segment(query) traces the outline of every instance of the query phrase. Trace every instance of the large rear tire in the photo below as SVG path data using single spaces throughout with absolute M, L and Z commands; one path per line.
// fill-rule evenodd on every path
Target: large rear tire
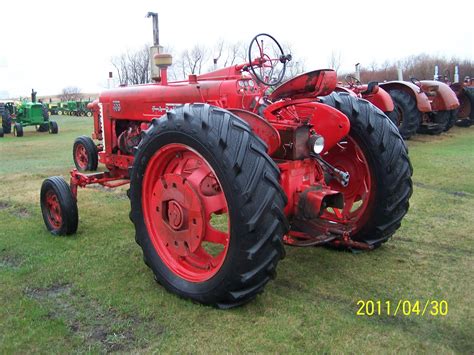
M 55 235 L 68 235 L 73 234 L 77 231 L 78 223 L 78 214 L 77 203 L 71 191 L 69 186 L 62 177 L 55 176 L 44 180 L 41 188 L 40 199 L 42 213 L 45 225 L 50 232 Z
M 421 119 L 421 114 L 417 107 L 416 99 L 407 93 L 401 90 L 394 89 L 388 91 L 394 103 L 395 108 L 390 118 L 398 128 L 401 135 L 404 139 L 408 139 L 416 133 L 420 125 Z
M 205 104 L 182 105 L 159 119 L 154 119 L 138 148 L 132 172 L 130 193 L 131 207 L 130 217 L 135 226 L 137 243 L 142 247 L 145 263 L 152 269 L 156 280 L 172 293 L 204 304 L 227 308 L 244 304 L 257 296 L 269 280 L 274 277 L 277 263 L 284 255 L 282 239 L 289 226 L 283 211 L 287 199 L 279 185 L 279 169 L 266 153 L 266 147 L 253 133 L 247 123 L 225 110 Z M 217 231 L 210 217 L 222 218 L 222 214 L 227 214 L 224 231 Z M 205 242 L 220 248 L 214 256 L 205 247 Z
M 382 112 L 366 101 L 353 97 L 346 93 L 334 93 L 321 99 L 322 102 L 336 108 L 341 111 L 349 118 L 351 125 L 349 136 L 328 152 L 323 158 L 338 168 L 351 173 L 349 184 L 346 188 L 333 179 L 329 184 L 333 189 L 343 192 L 346 204 L 350 199 L 359 203 L 352 205 L 357 208 L 347 212 L 347 216 L 357 227 L 351 236 L 353 240 L 364 242 L 376 247 L 387 241 L 401 225 L 401 221 L 409 209 L 409 199 L 412 193 L 412 167 L 409 160 L 407 148 L 395 125 Z
M 12 129 L 11 127 L 12 121 L 10 114 L 7 108 L 5 106 L 2 116 L 2 123 L 3 133 L 6 134 L 10 134 Z
M 81 136 L 75 139 L 73 147 L 73 160 L 75 165 L 78 170 L 82 172 L 87 171 L 96 171 L 98 166 L 98 151 L 97 147 L 91 138 L 86 136 Z

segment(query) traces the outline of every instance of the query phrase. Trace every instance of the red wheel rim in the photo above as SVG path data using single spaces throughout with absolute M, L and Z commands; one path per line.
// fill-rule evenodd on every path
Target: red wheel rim
M 211 220 L 219 215 L 228 214 L 228 205 L 221 185 L 215 173 L 206 160 L 197 152 L 184 144 L 169 144 L 159 149 L 149 161 L 143 180 L 142 203 L 146 227 L 154 247 L 161 259 L 173 273 L 190 282 L 202 282 L 211 278 L 219 271 L 223 264 L 229 247 L 230 237 L 230 221 L 224 222 L 226 231 L 217 229 Z
M 332 208 L 325 211 L 322 217 L 332 221 L 353 224 L 355 228 L 353 232 L 355 233 L 363 227 L 369 218 L 371 202 L 374 196 L 374 186 L 369 164 L 360 146 L 351 136 L 340 142 L 328 152 L 324 159 L 337 168 L 350 174 L 350 178 L 348 186 L 344 187 L 339 182 L 334 179 L 331 180 L 330 187 L 335 190 L 342 192 L 344 196 L 344 208 L 340 209 Z
M 57 195 L 51 190 L 46 193 L 45 197 L 47 216 L 49 222 L 51 226 L 55 229 L 59 229 L 62 224 L 62 217 L 60 204 Z
M 79 143 L 76 145 L 75 154 L 75 159 L 79 168 L 83 170 L 87 169 L 88 163 L 88 155 L 86 149 L 83 144 Z

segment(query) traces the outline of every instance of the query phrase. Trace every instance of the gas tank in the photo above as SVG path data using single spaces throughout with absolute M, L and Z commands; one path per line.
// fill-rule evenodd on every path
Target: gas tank
M 132 120 L 149 121 L 154 118 L 159 117 L 176 106 L 188 103 L 207 103 L 224 108 L 231 108 L 248 109 L 251 103 L 258 94 L 257 90 L 243 89 L 239 82 L 249 78 L 240 78 L 229 80 L 215 80 L 189 81 L 169 83 L 168 85 L 150 84 L 126 87 L 122 87 L 106 91 L 102 93 L 99 100 L 110 117 L 114 119 L 125 119 Z

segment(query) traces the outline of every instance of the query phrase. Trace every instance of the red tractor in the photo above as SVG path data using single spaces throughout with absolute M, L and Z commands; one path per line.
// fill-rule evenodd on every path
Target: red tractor
M 474 78 L 466 77 L 463 83 L 456 82 L 451 84 L 450 87 L 455 93 L 459 100 L 460 105 L 457 114 L 457 119 L 455 125 L 463 127 L 468 127 L 474 124 Z
M 411 136 L 416 133 L 433 134 L 439 134 L 450 129 L 454 124 L 456 120 L 456 110 L 459 106 L 459 102 L 454 93 L 446 84 L 437 81 L 427 80 L 418 80 L 412 77 L 411 82 L 399 81 L 393 81 L 379 84 L 380 86 L 388 92 L 392 98 L 395 105 L 395 111 L 396 122 L 403 135 Z
M 283 242 L 296 246 L 330 245 L 334 247 L 371 250 L 378 247 L 395 233 L 408 209 L 412 188 L 412 169 L 405 144 L 397 129 L 383 113 L 368 102 L 344 93 L 334 93 L 337 79 L 333 70 L 317 70 L 300 75 L 280 85 L 269 95 L 256 83 L 274 86 L 282 81 L 287 63 L 291 58 L 271 36 L 260 33 L 250 44 L 247 63 L 232 66 L 199 76 L 191 75 L 186 81 L 167 82 L 167 68 L 171 63 L 171 55 L 159 54 L 153 56 L 162 73 L 154 84 L 113 89 L 105 92 L 92 105 L 95 125 L 92 139 L 82 136 L 75 141 L 73 153 L 77 169 L 71 171 L 70 186 L 60 177 L 46 178 L 41 188 L 41 206 L 45 224 L 52 234 L 65 235 L 75 233 L 78 226 L 77 188 L 95 184 L 111 187 L 130 183 L 131 217 L 135 227 L 135 239 L 142 249 L 145 262 L 153 272 L 156 280 L 171 292 L 201 303 L 226 308 L 243 304 L 256 297 L 275 273 L 278 262 L 285 254 Z M 96 169 L 98 161 L 107 167 L 107 172 L 84 172 Z
M 353 96 L 362 98 L 368 101 L 378 108 L 383 112 L 399 127 L 400 133 L 404 139 L 409 139 L 411 135 L 405 130 L 403 126 L 398 125 L 394 102 L 388 92 L 381 88 L 376 80 L 368 83 L 369 84 L 362 84 L 359 79 L 352 75 L 346 75 L 346 86 L 338 85 L 335 90 L 337 92 L 347 92 Z

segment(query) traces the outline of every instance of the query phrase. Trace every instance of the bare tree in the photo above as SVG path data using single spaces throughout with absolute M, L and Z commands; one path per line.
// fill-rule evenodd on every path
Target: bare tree
M 144 45 L 142 48 L 136 51 L 128 51 L 112 59 L 112 63 L 116 70 L 119 81 L 121 85 L 134 85 L 148 83 L 150 82 L 150 70 L 149 66 L 150 58 L 149 45 Z
M 330 69 L 334 69 L 337 73 L 338 72 L 341 65 L 342 59 L 342 57 L 341 52 L 333 50 L 332 50 L 328 61 L 328 65 Z
M 81 99 L 82 95 L 81 94 L 81 90 L 77 87 L 65 87 L 67 88 L 63 88 L 61 93 L 59 97 L 61 101 L 75 101 Z
M 183 53 L 183 58 L 186 66 L 187 74 L 201 74 L 202 67 L 204 62 L 208 59 L 208 55 L 209 49 L 201 45 L 197 44 L 190 51 L 186 50 Z

